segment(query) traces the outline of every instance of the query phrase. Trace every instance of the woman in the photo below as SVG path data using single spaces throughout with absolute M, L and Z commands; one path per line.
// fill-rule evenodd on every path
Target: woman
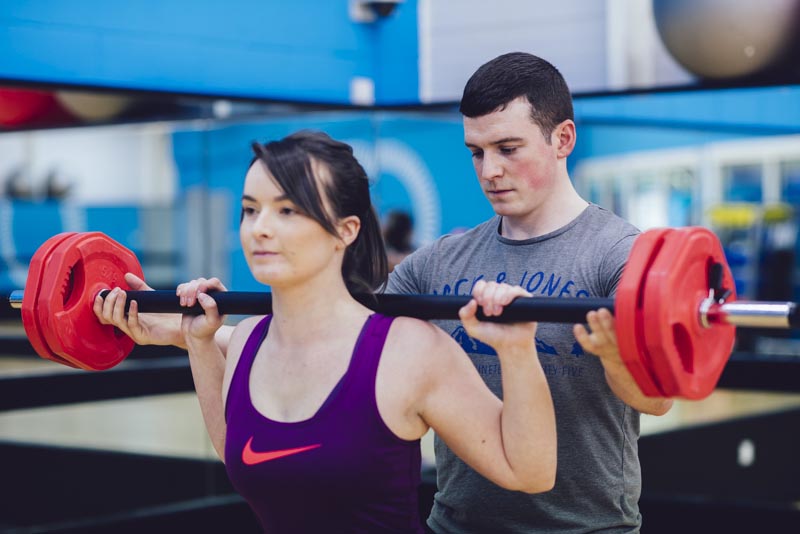
M 367 176 L 348 146 L 321 133 L 301 132 L 265 145 L 253 145 L 256 155 L 245 177 L 239 238 L 254 278 L 272 287 L 272 316 L 245 318 L 235 328 L 224 355 L 214 336 L 224 322 L 209 291 L 225 289 L 218 279 L 200 279 L 178 286 L 177 293 L 186 307 L 199 301 L 206 315 L 182 317 L 182 330 L 206 426 L 215 448 L 224 461 L 233 484 L 249 503 L 268 532 L 422 532 L 416 504 L 421 462 L 419 440 L 432 427 L 465 462 L 501 487 L 532 493 L 550 490 L 555 480 L 556 442 L 553 408 L 549 390 L 535 350 L 535 323 L 507 325 L 477 321 L 476 312 L 479 304 L 487 315 L 496 315 L 516 296 L 527 295 L 521 288 L 478 282 L 472 301 L 458 312 L 468 334 L 495 347 L 503 369 L 504 403 L 491 393 L 457 343 L 437 327 L 416 319 L 386 317 L 375 313 L 351 296 L 383 285 L 388 270 L 378 222 L 370 202 Z M 124 292 L 116 290 L 95 308 L 102 321 L 117 324 L 136 339 L 144 339 L 135 304 L 126 319 L 121 313 Z

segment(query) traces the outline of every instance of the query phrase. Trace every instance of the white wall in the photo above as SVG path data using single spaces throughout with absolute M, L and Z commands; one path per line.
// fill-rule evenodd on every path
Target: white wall
M 43 189 L 47 175 L 55 171 L 58 177 L 57 182 L 71 185 L 68 200 L 81 204 L 105 205 L 120 204 L 141 204 L 171 202 L 176 190 L 176 171 L 172 155 L 171 130 L 167 124 L 151 123 L 147 124 L 59 129 L 0 134 L 0 187 L 4 186 L 10 174 L 17 169 L 22 170 L 22 184 L 33 191 L 36 196 L 43 195 Z
M 510 51 L 526 51 L 540 56 L 553 63 L 562 73 L 574 93 L 659 85 L 677 85 L 691 80 L 691 76 L 674 62 L 661 44 L 652 19 L 651 0 L 562 0 L 558 2 L 545 2 L 538 0 L 462 0 L 455 2 L 440 0 L 419 0 L 420 100 L 425 103 L 460 100 L 464 85 L 474 70 L 493 57 Z

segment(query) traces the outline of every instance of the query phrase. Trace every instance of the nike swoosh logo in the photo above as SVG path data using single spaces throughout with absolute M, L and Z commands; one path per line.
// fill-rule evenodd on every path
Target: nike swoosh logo
M 244 464 L 250 466 L 255 465 L 280 458 L 296 454 L 317 448 L 322 444 L 317 444 L 301 447 L 286 449 L 271 451 L 259 452 L 253 451 L 252 446 L 253 437 L 251 435 L 242 452 L 242 460 Z

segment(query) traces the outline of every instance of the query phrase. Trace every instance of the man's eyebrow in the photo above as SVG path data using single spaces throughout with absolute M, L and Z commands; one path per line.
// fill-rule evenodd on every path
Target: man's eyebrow
M 488 143 L 491 145 L 499 145 L 507 143 L 520 142 L 524 141 L 524 139 L 520 137 L 507 137 Z M 468 142 L 465 142 L 465 145 L 469 148 L 477 148 L 479 147 Z

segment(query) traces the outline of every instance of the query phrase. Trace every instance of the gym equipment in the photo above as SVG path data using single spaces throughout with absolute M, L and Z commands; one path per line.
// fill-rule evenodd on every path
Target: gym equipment
M 795 302 L 737 301 L 733 279 L 718 238 L 705 227 L 647 230 L 636 239 L 614 299 L 594 298 L 517 298 L 500 317 L 480 318 L 500 322 L 529 321 L 583 323 L 588 312 L 605 307 L 614 313 L 621 357 L 644 394 L 652 396 L 702 399 L 712 392 L 733 349 L 736 326 L 786 329 L 800 326 L 800 316 Z M 14 291 L 9 299 L 12 307 L 21 308 L 24 327 L 33 347 L 42 357 L 85 370 L 105 370 L 121 362 L 133 349 L 133 341 L 112 326 L 100 324 L 91 309 L 96 296 L 117 286 L 127 291 L 127 301 L 136 300 L 140 312 L 203 314 L 201 306 L 182 307 L 173 291 L 129 291 L 123 277 L 127 271 L 143 277 L 141 266 L 132 252 L 100 232 L 58 234 L 48 240 L 35 252 L 24 291 Z M 360 302 L 386 315 L 403 315 L 426 319 L 457 319 L 459 309 L 471 299 L 467 296 L 406 295 L 358 295 Z M 213 294 L 221 314 L 262 314 L 271 313 L 271 294 L 256 292 L 218 292 Z
M 0 127 L 17 127 L 39 120 L 58 109 L 58 105 L 52 92 L 33 90 L 0 88 Z
M 666 48 L 675 59 L 690 72 L 703 78 L 720 80 L 755 75 L 783 67 L 786 72 L 797 72 L 794 59 L 797 48 L 796 36 L 800 19 L 797 15 L 800 4 L 799 0 L 763 0 L 759 2 L 731 2 L 727 0 L 653 0 L 653 12 L 657 30 Z
M 65 110 L 84 122 L 100 122 L 113 120 L 126 111 L 133 104 L 134 99 L 128 96 L 113 94 L 104 94 L 67 90 L 60 90 L 55 93 L 55 97 Z

